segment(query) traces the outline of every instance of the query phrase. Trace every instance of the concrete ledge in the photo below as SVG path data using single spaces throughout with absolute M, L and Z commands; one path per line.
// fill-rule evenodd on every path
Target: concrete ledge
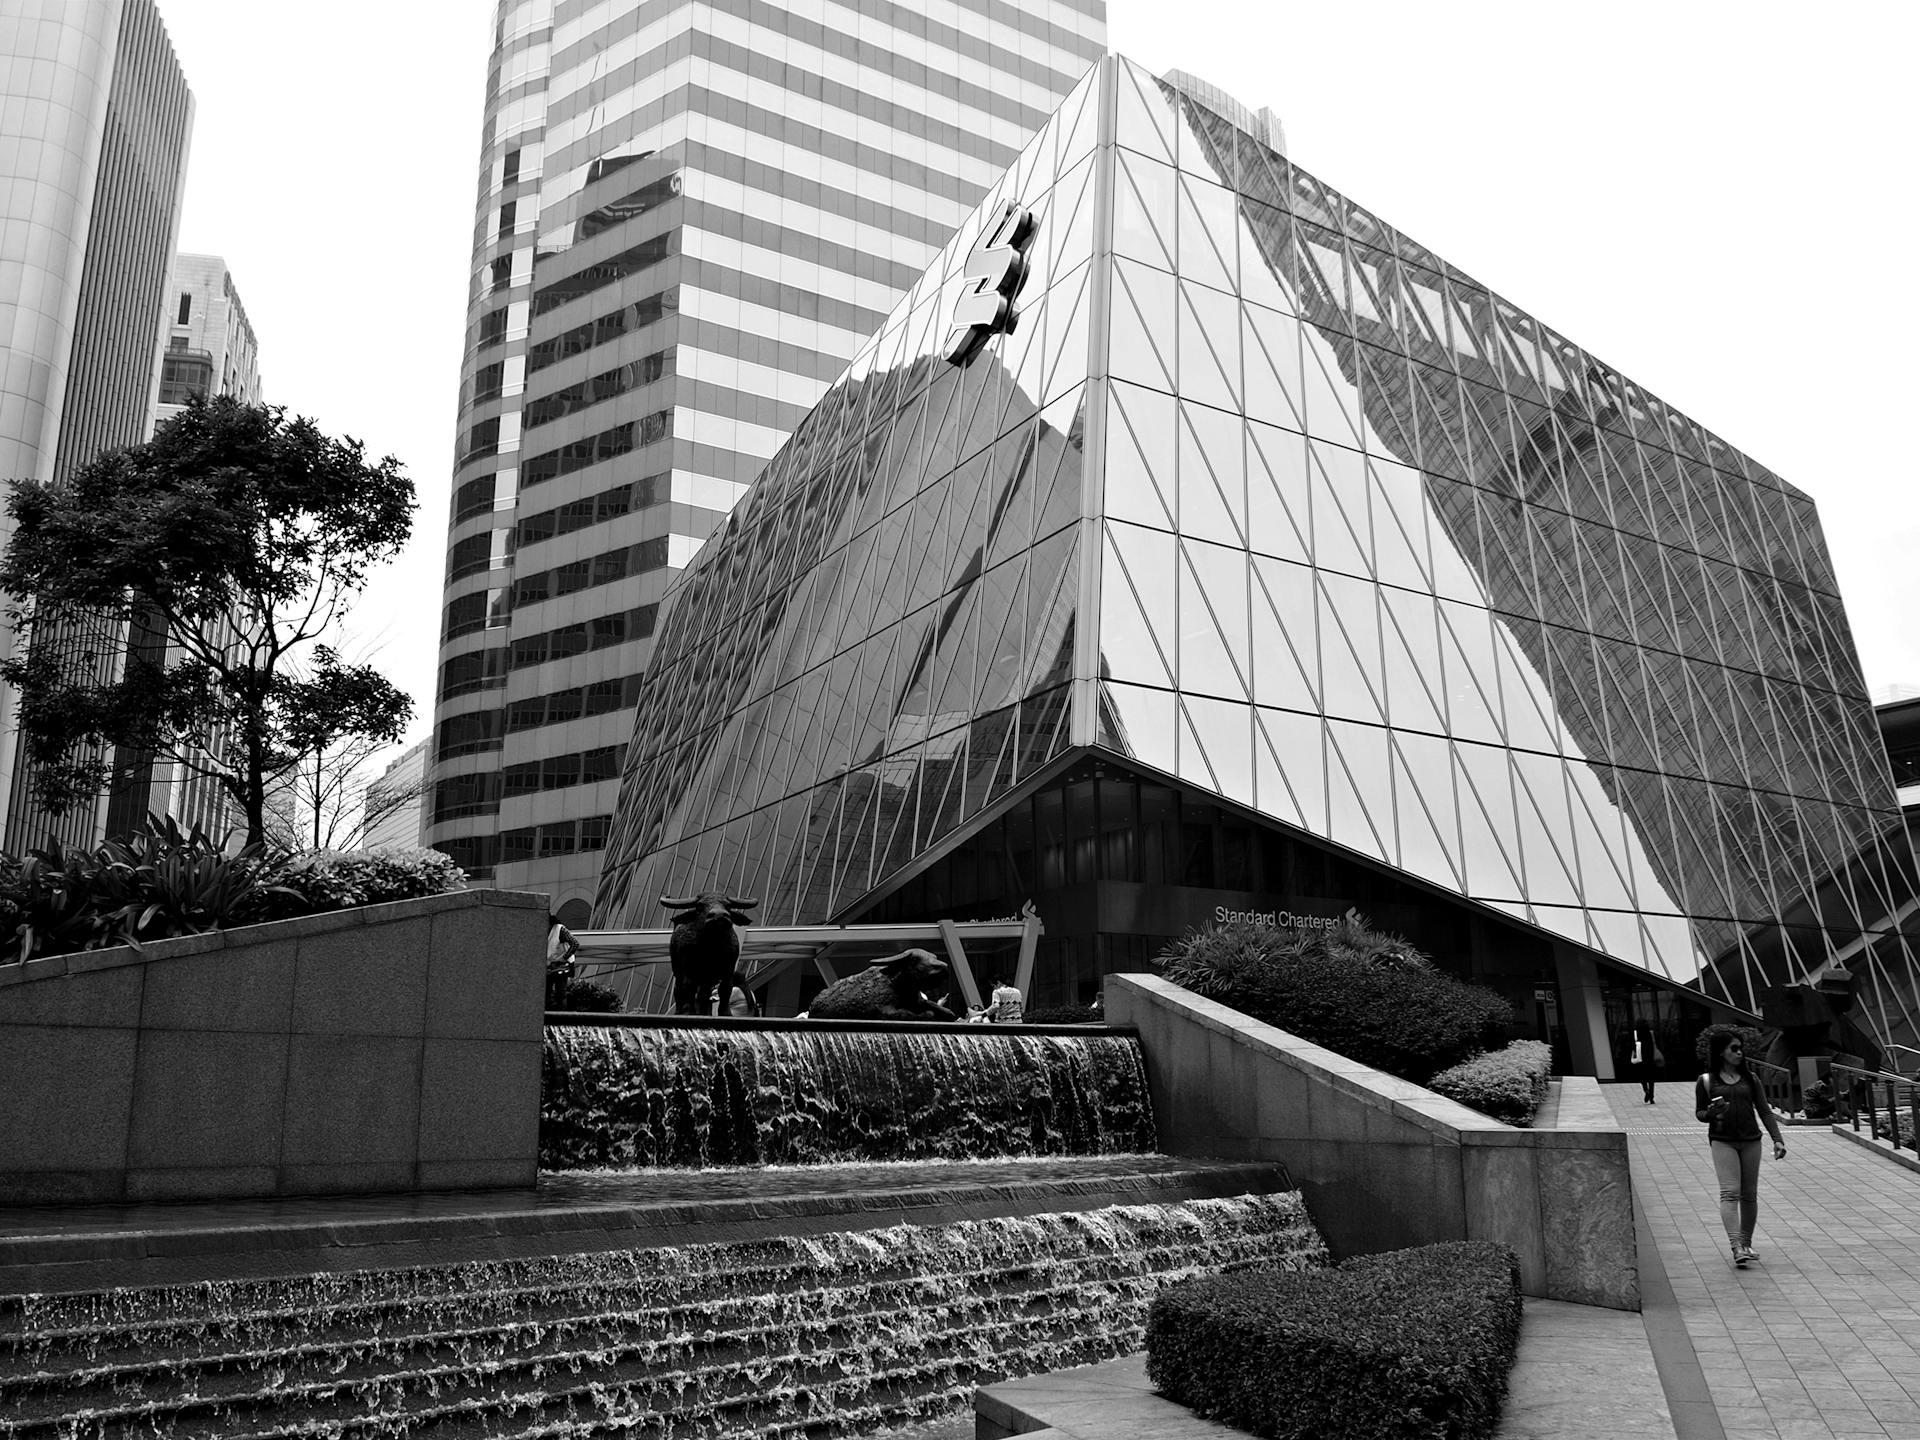
M 560 1202 L 544 1189 L 493 1195 L 394 1196 L 387 1199 L 277 1201 L 121 1210 L 106 1213 L 71 1210 L 52 1228 L 42 1215 L 8 1235 L 8 1216 L 0 1211 L 0 1295 L 81 1292 L 129 1286 L 229 1280 L 733 1241 L 1008 1216 L 1094 1210 L 1117 1204 L 1154 1204 L 1288 1192 L 1294 1187 L 1282 1167 L 1157 1159 L 1150 1167 L 1087 1160 L 1031 1178 L 969 1178 L 956 1166 L 936 1185 L 911 1172 L 868 1177 L 857 1189 L 845 1188 L 846 1170 L 822 1168 L 818 1184 L 787 1194 L 715 1195 L 711 1172 L 689 1172 L 666 1181 L 667 1192 L 643 1199 L 579 1197 Z M 641 1188 L 658 1189 L 656 1177 L 634 1181 Z
M 546 904 L 545 897 L 481 889 L 0 967 L 0 1205 L 401 1190 L 449 1184 L 531 1185 L 536 1175 Z
M 1895 1147 L 1885 1140 L 1875 1138 L 1865 1131 L 1856 1131 L 1849 1124 L 1833 1123 L 1830 1127 L 1833 1133 L 1881 1156 L 1904 1168 L 1920 1173 L 1920 1157 Z
M 1106 1013 L 1113 1024 L 1135 1027 L 1142 1042 L 1161 1146 L 1169 1153 L 1285 1163 L 1337 1257 L 1455 1239 L 1490 1239 L 1510 1246 L 1519 1259 L 1526 1295 L 1629 1310 L 1640 1307 L 1627 1139 L 1592 1082 L 1572 1076 L 1560 1085 L 1555 1129 L 1524 1130 L 1509 1126 L 1415 1084 L 1389 1076 L 1149 975 L 1112 975 L 1106 979 Z

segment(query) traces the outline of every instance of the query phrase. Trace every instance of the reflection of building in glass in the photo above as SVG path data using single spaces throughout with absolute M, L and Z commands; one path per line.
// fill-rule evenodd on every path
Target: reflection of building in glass
M 251 405 L 261 401 L 257 339 L 223 257 L 182 253 L 173 257 L 170 285 L 163 298 L 161 324 L 167 337 L 153 417 L 155 427 L 181 412 L 190 399 L 229 395 Z M 107 804 L 105 834 L 118 836 L 136 830 L 148 814 L 174 817 L 182 826 L 197 825 L 216 839 L 235 827 L 236 818 L 230 795 L 210 776 L 192 773 L 181 763 L 158 761 L 151 752 L 121 747 L 115 758 L 115 773 Z M 167 656 L 160 626 L 134 623 L 126 650 L 162 663 L 175 663 L 180 656 Z
M 821 6 L 500 0 L 488 96 L 456 453 L 428 821 L 430 839 L 480 879 L 550 891 L 558 908 L 589 896 L 598 873 L 658 604 L 666 586 L 1025 142 L 1105 48 L 1104 0 L 1023 0 L 1017 7 Z
M 0 333 L 8 338 L 0 373 L 0 477 L 58 481 L 106 449 L 140 442 L 148 436 L 158 377 L 162 306 L 178 221 L 192 111 L 192 98 L 153 0 L 100 0 L 87 4 L 18 0 L 0 18 L 0 99 L 10 119 L 0 151 L 0 190 L 11 190 L 4 247 L 0 247 Z M 79 807 L 57 821 L 32 803 L 24 759 L 17 753 L 13 695 L 0 695 L 0 808 L 6 815 L 5 848 L 17 853 L 54 835 L 71 844 L 95 839 L 106 807 Z M 76 669 L 107 673 L 119 660 L 120 627 L 87 616 L 56 624 L 43 617 L 33 641 Z
M 1048 924 L 1034 1000 L 1080 998 L 1101 972 L 1140 965 L 1167 938 L 1229 910 L 1325 917 L 1353 906 L 1513 997 L 1530 1026 L 1565 1035 L 1568 1062 L 1605 1074 L 1633 1015 L 1683 1027 L 1844 957 L 1858 975 L 1870 1025 L 1893 1039 L 1914 1029 L 1913 962 L 1897 923 L 1914 901 L 1913 866 L 1811 501 L 1798 491 L 1302 171 L 1196 98 L 1116 60 L 1083 85 L 988 197 L 1029 205 L 1041 219 L 1018 326 L 961 371 L 937 356 L 977 214 L 797 431 L 677 589 L 646 677 L 596 914 L 604 925 L 652 924 L 654 896 L 711 886 L 760 897 L 763 922 L 996 916 L 1032 898 Z

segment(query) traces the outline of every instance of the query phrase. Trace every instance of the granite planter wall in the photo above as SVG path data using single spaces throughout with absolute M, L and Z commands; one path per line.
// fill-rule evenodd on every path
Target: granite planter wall
M 1300 1190 L 1336 1257 L 1463 1238 L 1497 1240 L 1518 1254 L 1525 1294 L 1633 1311 L 1641 1307 L 1626 1133 L 1605 1117 L 1604 1106 L 1561 1105 L 1562 1121 L 1553 1129 L 1515 1129 L 1425 1088 L 1379 1072 L 1152 976 L 1110 974 L 1104 984 L 1108 1023 L 1136 1027 L 1143 1046 L 1161 1147 L 1170 1154 L 1284 1162 Z
M 0 1203 L 146 1200 L 531 1185 L 536 1171 L 544 986 L 545 896 L 476 890 L 0 967 Z

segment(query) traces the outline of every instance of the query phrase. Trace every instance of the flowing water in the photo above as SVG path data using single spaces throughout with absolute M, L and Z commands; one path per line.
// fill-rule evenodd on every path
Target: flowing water
M 868 1433 L 966 1407 L 977 1384 L 1098 1361 L 1139 1348 L 1151 1299 L 1167 1282 L 1252 1264 L 1300 1268 L 1327 1263 L 1326 1248 L 1295 1191 L 865 1229 L 853 1228 L 676 1245 L 664 1231 L 642 1248 L 577 1252 L 524 1258 L 0 1299 L 0 1438 L 249 1436 L 253 1439 L 620 1436 L 622 1440 L 815 1440 Z M 769 1182 L 771 1165 L 1152 1152 L 1156 1143 L 1142 1051 L 1132 1035 L 559 1026 L 547 1029 L 540 1141 L 543 1169 L 728 1166 L 735 1181 Z M 728 1190 L 721 1171 L 682 1182 Z
M 0 1432 L 58 1435 L 451 1436 L 826 1436 L 854 1434 L 964 1405 L 976 1383 L 1101 1360 L 1139 1347 L 1147 1307 L 1160 1286 L 1193 1274 L 1260 1263 L 1295 1268 L 1325 1264 L 1326 1250 L 1294 1192 L 1052 1214 L 442 1266 L 121 1290 L 81 1296 L 29 1296 L 0 1301 Z
M 552 1026 L 546 1030 L 540 1151 L 542 1169 L 814 1163 L 1143 1152 L 1157 1146 L 1142 1054 L 1136 1037 L 1094 1033 L 1058 1036 L 989 1032 L 794 1031 Z

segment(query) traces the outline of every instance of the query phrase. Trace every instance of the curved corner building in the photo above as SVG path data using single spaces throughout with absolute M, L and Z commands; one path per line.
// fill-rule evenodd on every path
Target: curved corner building
M 481 881 L 547 890 L 567 919 L 583 917 L 600 870 L 634 707 L 664 589 L 1015 155 L 1104 50 L 1104 0 L 829 0 L 807 5 L 738 0 L 500 0 L 488 88 L 456 449 L 427 837 Z
M 1185 929 L 1240 913 L 1312 925 L 1355 909 L 1511 998 L 1529 1029 L 1565 1043 L 1560 1065 L 1604 1076 L 1632 1015 L 1702 1025 L 1710 1011 L 1754 1012 L 1765 987 L 1851 969 L 1863 1029 L 1913 1043 L 1916 969 L 1901 924 L 1915 909 L 1914 865 L 1812 500 L 1784 480 L 1308 173 L 1192 93 L 1112 59 L 1079 87 L 869 341 L 676 584 L 646 673 L 595 919 L 608 928 L 659 924 L 658 895 L 710 888 L 759 897 L 763 924 L 1008 916 L 1032 900 L 1046 923 L 1030 1002 L 1085 1000 L 1101 973 L 1138 967 Z M 985 287 L 1007 283 L 1008 204 L 1036 218 L 1015 324 L 956 365 Z

